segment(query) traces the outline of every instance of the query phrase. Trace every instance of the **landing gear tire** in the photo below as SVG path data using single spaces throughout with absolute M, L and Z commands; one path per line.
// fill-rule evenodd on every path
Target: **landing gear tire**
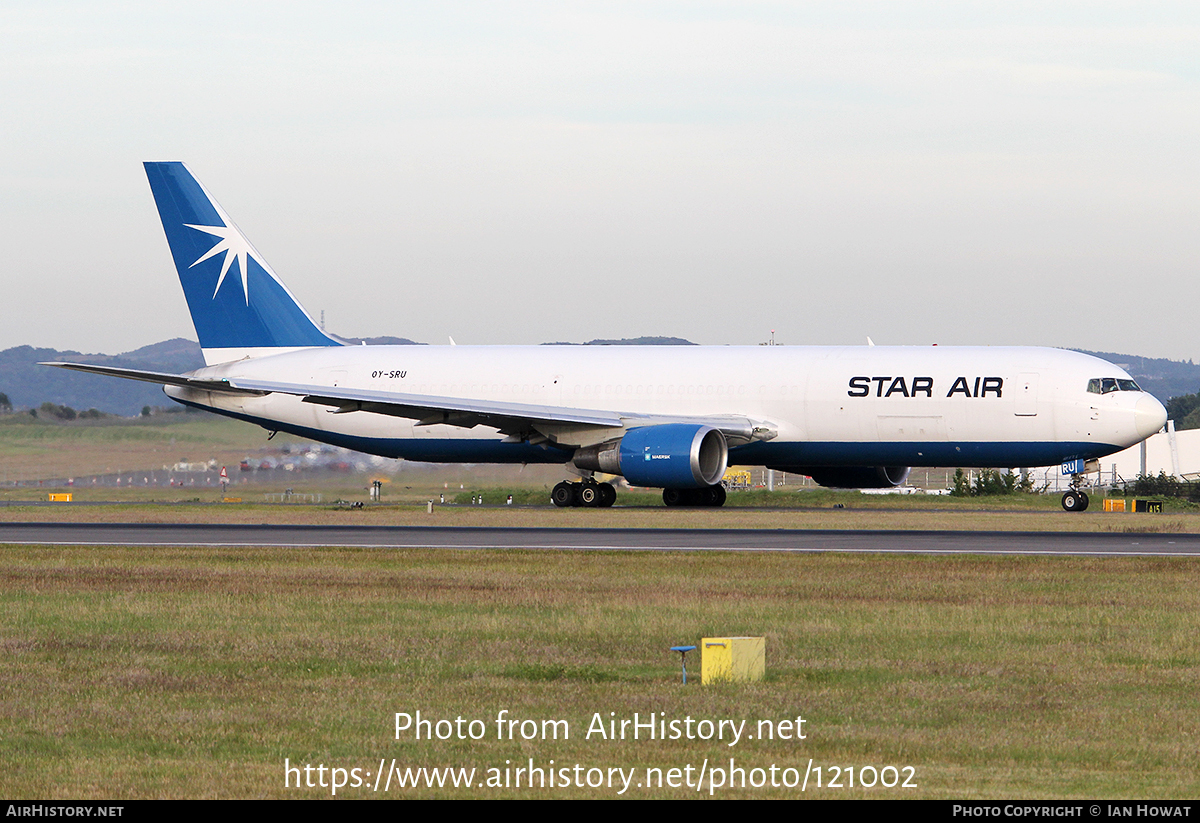
M 1062 497 L 1061 504 L 1063 509 L 1068 512 L 1081 512 L 1085 510 L 1089 502 L 1086 495 L 1076 491 L 1072 490 L 1065 493 Z
M 551 495 L 551 499 L 555 506 L 562 508 L 574 506 L 578 505 L 576 489 L 576 484 L 564 481 L 557 484 L 553 489 Z
M 679 489 L 668 489 L 663 490 L 662 494 L 664 505 L 671 507 L 676 507 L 688 505 L 686 493 L 687 490 Z
M 695 506 L 714 507 L 721 507 L 726 501 L 726 493 L 724 487 L 720 485 L 699 489 L 663 489 L 663 503 L 669 507 Z
M 574 483 L 567 481 L 563 481 L 555 485 L 551 493 L 551 499 L 555 506 L 562 508 L 569 507 L 611 507 L 617 499 L 617 492 L 611 484 L 588 481 L 581 483 Z
M 1082 505 L 1080 511 L 1085 511 L 1089 508 L 1090 500 L 1089 495 L 1085 492 L 1079 492 L 1082 499 Z

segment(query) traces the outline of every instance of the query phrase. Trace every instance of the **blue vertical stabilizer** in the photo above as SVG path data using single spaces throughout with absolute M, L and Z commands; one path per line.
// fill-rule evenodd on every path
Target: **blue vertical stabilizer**
M 332 346 L 343 344 L 321 331 L 261 256 L 182 162 L 146 162 L 146 171 L 202 350 L 244 350 Z

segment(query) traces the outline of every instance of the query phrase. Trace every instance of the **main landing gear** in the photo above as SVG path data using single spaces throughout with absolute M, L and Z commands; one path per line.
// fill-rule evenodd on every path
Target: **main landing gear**
M 727 497 L 725 488 L 719 484 L 710 487 L 698 489 L 664 489 L 663 494 L 664 504 L 669 507 L 693 506 L 719 507 L 724 505 Z
M 551 500 L 558 507 L 610 507 L 615 503 L 617 495 L 614 487 L 608 483 L 598 483 L 593 480 L 585 480 L 577 483 L 565 481 L 558 483 L 551 492 Z
M 615 489 L 610 483 L 598 483 L 590 478 L 580 482 L 563 481 L 554 486 L 551 493 L 551 499 L 555 506 L 562 508 L 569 507 L 611 507 L 618 497 Z M 663 503 L 669 507 L 698 506 L 709 507 L 721 507 L 726 501 L 726 489 L 720 484 L 711 487 L 699 489 L 663 489 Z

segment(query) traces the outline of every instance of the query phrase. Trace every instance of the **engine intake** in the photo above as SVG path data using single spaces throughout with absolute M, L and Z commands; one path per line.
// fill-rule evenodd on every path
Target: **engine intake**
M 619 441 L 578 449 L 571 462 L 579 468 L 624 476 L 633 485 L 666 488 L 707 488 L 720 482 L 726 470 L 728 459 L 728 446 L 722 431 L 709 426 L 690 424 L 665 424 L 630 429 Z

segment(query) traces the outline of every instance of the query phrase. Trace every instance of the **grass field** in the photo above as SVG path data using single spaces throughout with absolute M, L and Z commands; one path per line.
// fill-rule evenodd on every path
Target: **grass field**
M 370 771 L 365 786 L 341 788 L 340 797 L 368 797 L 381 758 L 403 767 L 474 767 L 478 784 L 493 770 L 527 765 L 635 770 L 626 797 L 696 797 L 695 788 L 639 788 L 648 768 L 714 768 L 776 769 L 779 782 L 816 766 L 856 769 L 856 787 L 807 788 L 812 797 L 1195 797 L 1200 790 L 1199 594 L 1193 561 L 756 555 L 606 554 L 328 550 L 86 549 L 6 547 L 0 580 L 6 665 L 0 675 L 0 794 L 16 797 L 319 797 L 331 789 L 285 789 L 284 762 Z M 759 721 L 804 718 L 805 740 L 608 740 L 584 737 L 594 716 L 631 719 L 634 712 L 676 719 L 746 720 L 752 735 Z M 674 645 L 727 634 L 765 635 L 769 677 L 757 684 L 681 685 Z M 482 740 L 395 740 L 396 711 L 428 718 L 485 722 Z M 395 788 L 388 796 L 612 797 L 618 788 Z M 570 739 L 496 740 L 494 720 L 503 709 L 516 720 L 566 720 Z M 860 768 L 912 767 L 912 789 L 860 788 Z M 799 796 L 799 788 L 772 788 L 768 786 L 713 789 L 721 797 Z

